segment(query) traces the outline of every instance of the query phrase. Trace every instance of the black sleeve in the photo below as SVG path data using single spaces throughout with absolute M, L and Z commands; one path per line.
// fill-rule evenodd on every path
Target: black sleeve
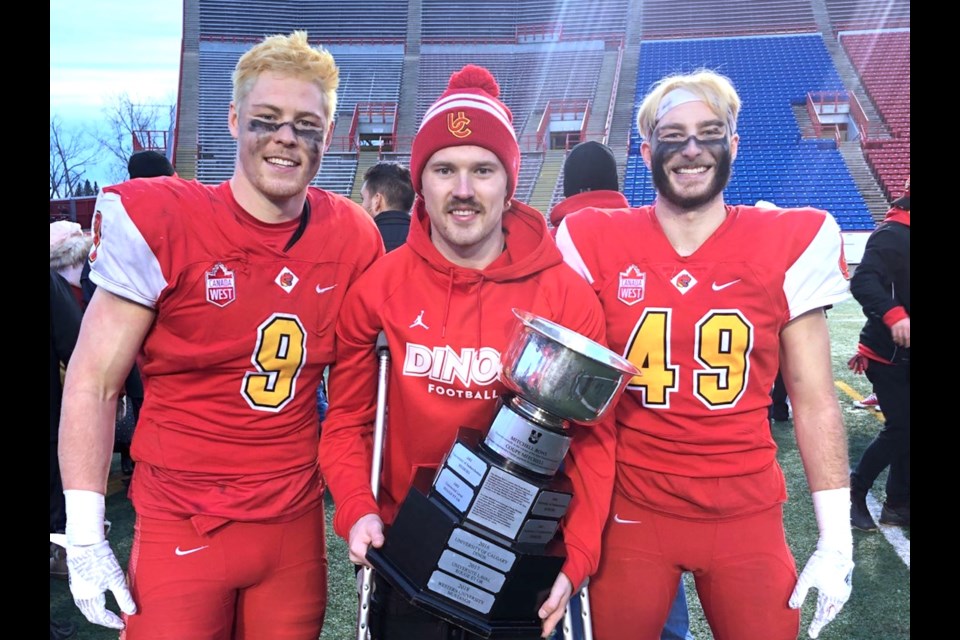
M 50 314 L 51 344 L 55 354 L 63 363 L 67 363 L 72 355 L 78 337 L 81 320 L 81 310 L 70 289 L 70 285 L 57 273 L 51 269 L 50 274 Z
M 904 258 L 899 248 L 899 239 L 893 229 L 881 227 L 871 235 L 866 244 L 861 262 L 856 268 L 850 282 L 851 293 L 860 304 L 866 317 L 882 320 L 883 316 L 892 309 L 901 304 L 894 296 L 892 284 L 896 267 Z
M 90 265 L 89 260 L 85 260 L 80 277 L 80 282 L 83 296 L 84 304 L 89 305 L 91 299 L 96 289 L 96 286 L 90 278 Z

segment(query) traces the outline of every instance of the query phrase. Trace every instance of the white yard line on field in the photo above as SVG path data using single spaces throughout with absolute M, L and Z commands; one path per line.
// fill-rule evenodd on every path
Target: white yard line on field
M 906 538 L 901 527 L 892 525 L 878 524 L 879 530 L 891 545 L 897 554 L 909 569 L 910 567 L 910 540 Z M 868 492 L 866 500 L 867 506 L 875 522 L 879 522 L 882 505 L 876 499 L 871 492 Z
M 897 554 L 909 569 L 910 565 L 910 540 L 905 536 L 901 527 L 896 526 L 879 524 L 879 530 L 891 545 Z M 868 492 L 866 502 L 869 510 L 875 522 L 879 522 L 882 506 L 870 492 Z M 835 385 L 845 394 L 856 401 L 862 400 L 862 396 L 844 382 L 835 380 Z M 883 413 L 867 409 L 869 413 L 875 416 L 879 421 L 883 422 Z

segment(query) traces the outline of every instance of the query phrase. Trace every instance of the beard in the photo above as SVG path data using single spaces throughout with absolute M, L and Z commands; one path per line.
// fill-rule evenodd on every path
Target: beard
M 714 161 L 714 176 L 703 192 L 690 195 L 685 195 L 678 193 L 671 183 L 666 167 L 667 159 L 678 151 L 669 145 L 661 143 L 653 147 L 651 166 L 652 181 L 660 197 L 683 209 L 696 209 L 710 202 L 724 190 L 729 182 L 732 172 L 732 163 L 729 142 L 726 138 L 723 140 L 701 145 L 703 152 L 709 155 Z

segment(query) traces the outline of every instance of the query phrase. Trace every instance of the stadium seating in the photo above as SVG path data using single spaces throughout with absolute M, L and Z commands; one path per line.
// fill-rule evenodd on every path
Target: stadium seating
M 252 41 L 276 33 L 289 33 L 295 30 L 305 30 L 312 41 L 324 43 L 359 41 L 385 43 L 403 43 L 407 29 L 407 2 L 403 0 L 353 0 L 346 2 L 339 0 L 312 0 L 308 3 L 295 0 L 203 0 L 198 3 L 201 39 L 230 37 Z M 369 31 L 375 25 L 375 34 Z
M 863 154 L 888 197 L 897 197 L 909 172 L 909 1 L 867 2 L 860 0 L 769 0 L 739 3 L 716 0 L 611 0 L 576 4 L 565 0 L 492 0 L 480 4 L 457 0 L 419 0 L 413 4 L 399 0 L 319 0 L 306 4 L 289 0 L 186 0 L 185 15 L 199 15 L 197 43 L 199 78 L 191 80 L 198 89 L 196 178 L 211 184 L 231 177 L 236 146 L 223 124 L 231 93 L 230 76 L 238 56 L 263 35 L 303 29 L 335 54 L 341 79 L 333 142 L 314 183 L 349 196 L 358 167 L 356 146 L 350 135 L 355 106 L 368 103 L 396 105 L 398 129 L 395 147 L 379 154 L 382 159 L 409 163 L 409 143 L 428 106 L 444 91 L 451 73 L 469 62 L 489 67 L 501 85 L 501 99 L 511 108 L 523 155 L 516 197 L 528 200 L 537 186 L 544 158 L 533 134 L 547 103 L 563 100 L 612 104 L 605 52 L 631 39 L 636 58 L 623 63 L 632 77 L 613 85 L 634 94 L 632 113 L 618 107 L 608 125 L 625 128 L 634 117 L 639 100 L 653 81 L 664 74 L 707 66 L 732 77 L 745 102 L 738 129 L 742 140 L 726 200 L 745 203 L 764 198 L 786 206 L 812 205 L 830 210 L 846 230 L 873 229 L 873 219 L 834 141 L 805 138 L 795 113 L 812 91 L 846 92 L 822 34 L 825 16 L 860 76 L 864 88 L 891 132 L 892 139 L 868 139 Z M 611 146 L 627 149 L 623 191 L 635 205 L 652 201 L 653 189 L 639 154 L 639 138 L 634 124 L 627 143 L 610 139 Z M 552 187 L 551 207 L 560 199 L 559 180 Z
M 761 2 L 730 2 L 726 0 L 645 0 L 641 17 L 641 34 L 646 39 L 683 38 L 760 34 L 815 32 L 817 28 L 810 0 L 776 0 Z
M 417 87 L 417 122 L 419 123 L 427 109 L 445 89 L 452 73 L 468 63 L 479 64 L 489 69 L 498 80 L 501 90 L 500 99 L 512 110 L 516 132 L 523 133 L 530 116 L 541 113 L 549 99 L 594 99 L 603 55 L 603 43 L 598 41 L 558 43 L 548 48 L 544 45 L 515 45 L 504 47 L 484 45 L 462 46 L 424 45 L 421 53 L 420 72 Z
M 484 2 L 468 2 L 461 0 L 422 0 L 422 43 L 427 44 L 505 43 L 608 38 L 617 39 L 624 35 L 629 0 L 606 0 L 602 2 L 570 2 L 566 0 L 488 0 Z
M 834 32 L 838 33 L 846 30 L 909 27 L 910 23 L 910 0 L 884 0 L 877 2 L 873 2 L 861 0 L 824 0 L 831 24 Z
M 888 30 L 879 31 L 844 33 L 840 34 L 840 42 L 858 73 L 865 90 L 891 133 L 893 140 L 870 140 L 865 145 L 864 156 L 889 199 L 893 199 L 902 195 L 903 187 L 910 170 L 910 30 Z

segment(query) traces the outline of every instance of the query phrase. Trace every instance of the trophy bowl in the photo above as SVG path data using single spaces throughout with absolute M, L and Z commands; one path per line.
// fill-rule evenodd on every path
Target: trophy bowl
M 507 349 L 501 356 L 501 379 L 507 388 L 537 407 L 555 416 L 583 424 L 596 424 L 615 403 L 632 377 L 640 374 L 639 370 L 630 362 L 603 346 L 571 330 L 529 312 L 513 308 L 516 321 Z

